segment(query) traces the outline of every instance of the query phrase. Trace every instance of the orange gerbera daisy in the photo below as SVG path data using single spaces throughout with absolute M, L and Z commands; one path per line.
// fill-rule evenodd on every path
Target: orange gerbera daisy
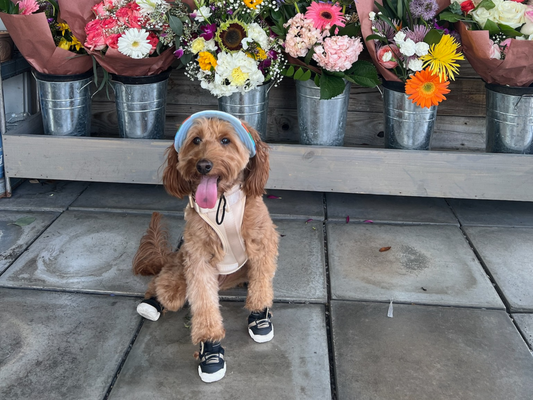
M 406 88 L 405 93 L 409 95 L 409 99 L 413 101 L 413 103 L 421 107 L 429 108 L 434 105 L 438 105 L 441 101 L 446 100 L 445 94 L 451 91 L 448 89 L 449 81 L 441 82 L 439 77 L 437 74 L 433 74 L 429 69 L 426 69 L 421 71 L 417 72 L 408 79 L 405 86 Z

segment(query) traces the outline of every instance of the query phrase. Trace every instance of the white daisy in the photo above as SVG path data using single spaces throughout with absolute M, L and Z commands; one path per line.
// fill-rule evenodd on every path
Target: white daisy
M 122 36 L 118 40 L 118 51 L 123 54 L 130 57 L 135 59 L 139 59 L 144 58 L 148 56 L 152 48 L 152 46 L 148 40 L 149 33 L 143 29 L 130 28 L 126 30 Z

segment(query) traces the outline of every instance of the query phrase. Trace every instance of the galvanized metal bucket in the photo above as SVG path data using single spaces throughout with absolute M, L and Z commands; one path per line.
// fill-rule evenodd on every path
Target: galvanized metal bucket
M 420 150 L 429 150 L 431 138 L 437 114 L 437 106 L 432 106 L 429 108 L 425 108 L 418 106 L 411 101 L 405 93 L 403 83 L 396 84 L 396 82 L 383 82 L 384 113 L 385 125 L 384 131 L 385 143 L 385 147 L 393 149 Z
M 43 123 L 44 135 L 66 136 L 90 136 L 91 124 L 91 105 L 90 84 L 92 81 L 93 72 L 91 70 L 83 74 L 73 75 L 51 75 L 33 72 L 36 79 Z
M 110 81 L 115 93 L 115 100 L 119 132 L 120 137 L 134 139 L 160 139 L 164 134 L 166 111 L 166 103 L 168 79 L 170 75 L 170 69 L 160 74 L 152 76 L 130 77 L 111 74 L 111 79 Z
M 347 113 L 351 84 L 347 82 L 343 93 L 329 100 L 320 100 L 320 88 L 316 86 L 313 80 L 296 81 L 297 99 L 297 112 L 300 135 L 299 144 L 310 145 L 339 146 L 343 146 L 347 119 Z
M 511 87 L 496 85 L 486 84 L 486 151 L 492 153 L 506 153 L 533 154 L 533 87 Z
M 228 96 L 219 97 L 218 102 L 218 107 L 220 111 L 226 112 L 240 119 L 245 121 L 253 128 L 257 130 L 262 140 L 265 141 L 267 132 L 267 123 L 269 103 L 268 93 L 271 85 L 262 85 L 245 93 L 236 92 Z

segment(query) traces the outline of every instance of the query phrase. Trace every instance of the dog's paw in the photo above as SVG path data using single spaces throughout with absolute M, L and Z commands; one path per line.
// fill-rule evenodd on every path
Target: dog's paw
M 160 317 L 162 310 L 162 305 L 158 302 L 156 298 L 152 297 L 153 298 L 143 300 L 137 307 L 137 313 L 143 317 L 149 320 L 153 321 L 157 321 Z
M 203 382 L 208 383 L 216 382 L 225 376 L 226 368 L 226 363 L 224 357 L 224 350 L 220 343 L 221 342 L 211 342 L 207 341 L 200 343 L 200 351 L 198 355 L 200 360 L 200 363 L 198 367 L 198 372 L 200 377 Z

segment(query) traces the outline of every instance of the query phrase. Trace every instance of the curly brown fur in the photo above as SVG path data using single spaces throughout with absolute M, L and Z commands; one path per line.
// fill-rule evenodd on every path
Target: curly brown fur
M 257 132 L 248 127 L 256 143 L 256 156 L 249 159 L 249 153 L 229 122 L 213 118 L 196 120 L 190 129 L 178 156 L 172 145 L 166 151 L 166 164 L 163 175 L 163 183 L 168 193 L 180 198 L 194 194 L 202 178 L 196 166 L 200 160 L 209 160 L 214 166 L 208 174 L 218 177 L 217 189 L 218 197 L 236 185 L 240 185 L 246 196 L 246 203 L 242 226 L 242 234 L 248 258 L 247 263 L 239 270 L 227 276 L 220 276 L 216 266 L 224 257 L 223 245 L 215 232 L 190 206 L 185 211 L 184 244 L 177 253 L 169 252 L 168 243 L 162 230 L 159 217 L 153 217 L 150 227 L 142 240 L 134 268 L 136 272 L 155 272 L 156 276 L 150 282 L 146 296 L 155 296 L 166 310 L 176 311 L 188 300 L 192 314 L 191 333 L 193 343 L 209 340 L 216 341 L 223 339 L 225 332 L 219 308 L 218 291 L 249 281 L 246 307 L 251 311 L 259 311 L 272 306 L 273 300 L 272 282 L 276 268 L 279 236 L 262 199 L 269 172 L 268 145 L 262 142 Z
M 139 247 L 132 262 L 134 274 L 143 275 L 155 275 L 159 273 L 163 267 L 169 260 L 170 255 L 172 252 L 168 240 L 168 233 L 161 220 L 162 215 L 154 211 L 151 219 L 148 230 L 141 239 Z

